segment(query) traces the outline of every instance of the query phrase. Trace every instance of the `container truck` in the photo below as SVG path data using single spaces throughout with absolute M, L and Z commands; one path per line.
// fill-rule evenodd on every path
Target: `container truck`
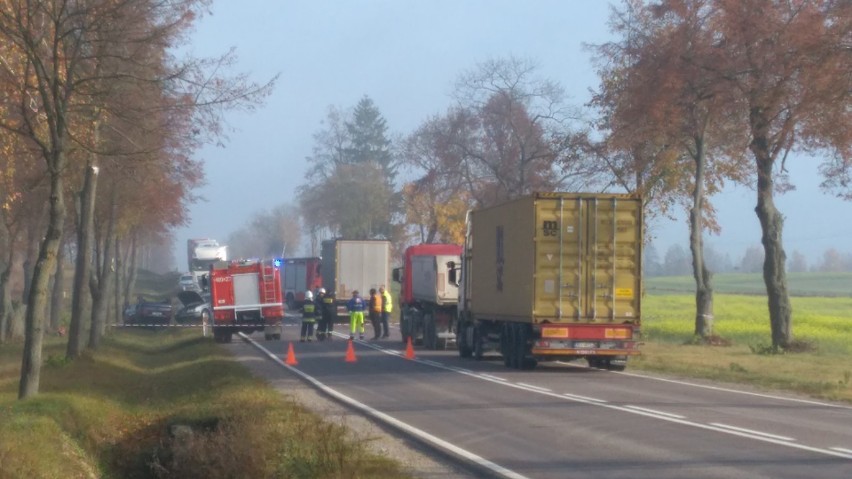
M 559 193 L 539 193 L 468 214 L 464 247 L 461 264 L 451 264 L 451 280 L 460 282 L 460 298 L 458 316 L 458 348 L 460 356 L 481 359 L 485 352 L 499 351 L 506 367 L 531 370 L 540 361 L 586 359 L 592 367 L 623 370 L 629 356 L 639 354 L 642 241 L 643 223 L 641 198 L 631 195 Z
M 313 291 L 323 285 L 320 270 L 320 263 L 321 261 L 319 257 L 308 257 L 304 258 L 283 258 L 281 271 L 282 279 L 282 284 L 284 296 L 288 309 L 295 310 L 304 301 L 305 291 Z
M 458 286 L 449 280 L 448 263 L 459 263 L 462 250 L 461 245 L 445 244 L 421 244 L 408 247 L 404 254 L 403 266 L 393 270 L 393 279 L 400 284 L 399 306 L 400 314 L 400 327 L 403 343 L 407 343 L 409 336 L 414 344 L 421 344 L 430 349 L 445 349 L 448 344 L 456 339 L 455 329 L 458 300 Z
M 323 241 L 321 246 L 322 258 L 320 269 L 322 280 L 322 287 L 336 298 L 337 308 L 337 321 L 348 321 L 348 314 L 346 310 L 346 304 L 350 298 L 353 291 L 358 291 L 365 299 L 368 295 L 369 289 L 390 286 L 390 242 L 385 240 L 358 240 L 334 239 Z
M 210 267 L 214 263 L 228 260 L 228 250 L 226 245 L 220 245 L 216 239 L 203 238 L 205 239 L 189 239 L 187 242 L 187 255 L 189 271 L 193 277 L 196 285 L 201 289 L 206 289 L 203 277 L 208 275 Z
M 229 262 L 223 261 L 215 263 L 210 267 L 210 288 L 213 313 L 213 334 L 216 342 L 231 342 L 232 335 L 237 332 L 251 333 L 257 331 L 264 331 L 265 339 L 280 339 L 284 308 L 280 283 L 279 260 L 239 260 Z

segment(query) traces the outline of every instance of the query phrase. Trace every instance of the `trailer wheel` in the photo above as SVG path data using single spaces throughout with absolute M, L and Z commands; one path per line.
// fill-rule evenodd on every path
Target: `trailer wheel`
M 503 362 L 506 367 L 512 367 L 512 361 L 514 338 L 513 324 L 504 322 L 501 337 L 501 352 L 503 356 Z
M 529 370 L 533 369 L 537 366 L 537 362 L 531 355 L 531 348 L 529 342 L 531 336 L 531 332 L 529 326 L 525 324 L 517 324 L 517 335 L 516 352 L 517 356 L 516 360 L 517 368 L 523 370 Z
M 434 320 L 433 322 L 431 314 L 424 314 L 423 317 L 424 337 L 423 342 L 425 347 L 430 350 L 434 350 L 437 349 L 437 340 L 435 327 Z
M 478 361 L 482 360 L 484 355 L 484 342 L 482 330 L 480 326 L 474 324 L 472 327 L 472 332 L 473 354 L 474 359 Z
M 458 349 L 460 358 L 469 358 L 473 355 L 472 339 L 474 332 L 474 327 L 468 322 L 464 322 L 457 332 Z

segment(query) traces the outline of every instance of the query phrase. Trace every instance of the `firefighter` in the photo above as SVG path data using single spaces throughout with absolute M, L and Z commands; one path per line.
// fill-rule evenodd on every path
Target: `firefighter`
M 352 294 L 352 297 L 347 304 L 347 310 L 349 311 L 350 319 L 350 340 L 354 340 L 356 331 L 359 333 L 359 339 L 363 340 L 365 331 L 364 322 L 364 316 L 365 304 L 364 300 L 360 297 L 359 293 L 356 289 Z
M 317 336 L 319 340 L 331 340 L 332 336 L 334 319 L 337 313 L 335 301 L 335 296 L 331 293 L 327 293 L 324 288 L 319 288 L 316 298 L 316 305 L 319 310 L 320 315 L 320 319 Z
M 369 306 L 369 316 L 374 332 L 373 340 L 380 339 L 382 331 L 381 317 L 382 307 L 382 298 L 374 288 L 370 289 Z
M 383 330 L 383 338 L 389 338 L 389 317 L 392 311 L 392 301 L 390 293 L 386 290 L 383 284 L 379 289 L 379 293 L 382 299 L 381 321 Z
M 313 294 L 311 291 L 306 291 L 304 300 L 301 308 L 302 312 L 302 318 L 300 342 L 304 342 L 306 341 L 310 342 L 313 340 L 314 332 L 314 328 L 316 320 L 316 312 Z

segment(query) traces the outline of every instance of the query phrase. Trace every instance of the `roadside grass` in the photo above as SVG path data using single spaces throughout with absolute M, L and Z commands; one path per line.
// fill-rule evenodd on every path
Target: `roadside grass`
M 630 368 L 708 379 L 751 384 L 757 387 L 792 391 L 826 399 L 852 402 L 852 297 L 792 297 L 793 319 L 792 327 L 794 338 L 807 344 L 809 351 L 783 354 L 767 354 L 771 339 L 766 296 L 714 294 L 715 334 L 729 342 L 730 346 L 691 345 L 694 329 L 694 297 L 686 294 L 647 294 L 643 300 L 643 355 L 631 361 Z
M 105 338 L 101 349 L 68 364 L 64 360 L 65 343 L 50 337 L 44 349 L 45 364 L 41 374 L 41 394 L 25 401 L 16 400 L 20 366 L 20 346 L 8 344 L 0 347 L 0 478 L 218 478 L 253 477 L 300 478 L 390 478 L 407 477 L 398 463 L 366 451 L 364 442 L 371 438 L 357 437 L 338 424 L 327 423 L 254 377 L 218 345 L 187 330 L 146 331 L 136 330 L 111 334 Z

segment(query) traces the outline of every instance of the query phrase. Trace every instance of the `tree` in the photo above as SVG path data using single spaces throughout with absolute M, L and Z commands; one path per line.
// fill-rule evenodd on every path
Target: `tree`
M 589 182 L 583 156 L 576 154 L 581 134 L 571 129 L 571 123 L 579 116 L 565 105 L 563 89 L 558 83 L 535 76 L 537 67 L 532 61 L 511 57 L 482 62 L 473 69 L 460 75 L 453 94 L 459 106 L 449 114 L 451 141 L 461 162 L 460 172 L 470 195 L 479 207 L 489 206 L 537 191 L 549 191 L 565 188 L 580 189 Z
M 706 1 L 663 1 L 646 7 L 638 2 L 628 3 L 625 11 L 615 11 L 612 17 L 613 28 L 627 36 L 619 43 L 597 48 L 606 59 L 613 59 L 618 67 L 603 69 L 602 91 L 596 98 L 596 103 L 606 111 L 610 146 L 633 150 L 639 144 L 661 153 L 651 156 L 655 171 L 666 172 L 670 180 L 652 183 L 666 185 L 660 193 L 671 195 L 685 205 L 688 213 L 693 277 L 696 285 L 695 334 L 704 337 L 711 335 L 713 328 L 713 300 L 712 273 L 705 258 L 704 231 L 719 231 L 708 197 L 719 191 L 724 180 L 744 181 L 747 177 L 743 152 L 746 139 L 734 126 L 737 112 L 726 97 L 729 93 L 704 71 L 702 62 L 711 60 L 715 53 L 711 46 L 712 34 L 705 26 L 713 11 Z
M 663 273 L 663 266 L 660 262 L 659 254 L 654 243 L 650 242 L 644 247 L 643 254 L 643 274 L 650 277 L 661 276 Z
M 744 273 L 759 273 L 762 269 L 762 265 L 764 262 L 764 252 L 760 247 L 754 246 L 749 246 L 746 250 L 740 263 L 740 270 Z
M 110 105 L 103 97 L 114 100 L 120 96 L 110 94 L 110 85 L 158 85 L 161 96 L 175 101 L 149 104 L 148 113 L 189 109 L 193 124 L 191 142 L 194 146 L 220 133 L 219 120 L 224 107 L 250 107 L 266 94 L 271 84 L 261 86 L 246 84 L 244 75 L 231 79 L 210 71 L 225 67 L 233 60 L 230 54 L 216 59 L 178 62 L 165 51 L 183 39 L 182 34 L 206 4 L 205 0 L 182 0 L 167 2 L 136 0 L 117 2 L 98 0 L 75 2 L 5 0 L 0 13 L 0 35 L 20 62 L 4 73 L 3 81 L 10 83 L 21 99 L 13 115 L 0 117 L 0 128 L 20 136 L 38 151 L 43 161 L 49 193 L 46 233 L 39 235 L 38 257 L 33 268 L 26 320 L 26 332 L 18 398 L 22 399 L 38 393 L 43 337 L 44 310 L 50 274 L 54 271 L 66 213 L 65 198 L 74 148 L 99 151 L 98 128 L 92 128 L 100 119 L 97 109 Z M 143 46 L 159 49 L 158 62 L 146 55 L 136 56 Z M 144 64 L 163 68 L 141 72 L 138 67 Z
M 678 244 L 676 244 L 669 247 L 665 254 L 663 268 L 666 276 L 677 276 L 688 275 L 691 269 L 689 257 L 683 247 Z
M 293 256 L 299 251 L 301 231 L 297 210 L 294 205 L 286 203 L 278 206 L 272 210 L 256 213 L 254 217 L 238 230 L 230 234 L 228 238 L 228 244 L 231 257 L 264 257 Z
M 314 134 L 315 141 L 313 155 L 307 159 L 311 167 L 306 175 L 306 183 L 299 188 L 299 200 L 305 224 L 315 237 L 322 230 L 350 239 L 391 238 L 396 235 L 393 220 L 398 211 L 393 179 L 395 175 L 395 160 L 387 134 L 386 120 L 369 97 L 363 97 L 350 115 L 330 107 L 326 121 L 326 127 Z
M 784 349 L 792 340 L 792 316 L 785 268 L 786 256 L 783 246 L 783 216 L 776 206 L 774 198 L 777 188 L 783 185 L 777 174 L 784 171 L 784 163 L 790 151 L 830 153 L 821 168 L 827 179 L 823 186 L 837 189 L 847 198 L 852 197 L 849 186 L 852 172 L 852 101 L 850 90 L 850 58 L 849 39 L 852 34 L 852 3 L 827 0 L 796 1 L 718 0 L 713 3 L 715 13 L 709 25 L 713 47 L 719 53 L 714 63 L 703 63 L 707 72 L 723 81 L 734 95 L 733 103 L 743 110 L 741 128 L 750 134 L 749 150 L 753 158 L 757 184 L 757 204 L 755 210 L 761 225 L 764 260 L 762 270 L 767 291 L 772 341 L 773 346 Z

